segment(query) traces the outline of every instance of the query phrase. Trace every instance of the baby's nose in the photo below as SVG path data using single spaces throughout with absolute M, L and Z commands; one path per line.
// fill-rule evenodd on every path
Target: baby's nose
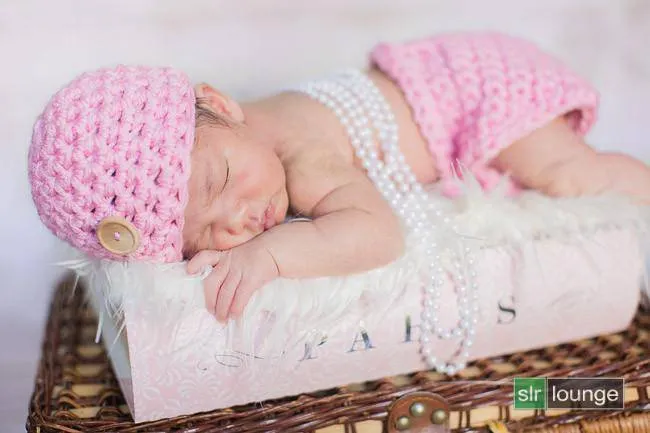
M 245 227 L 251 231 L 257 231 L 261 229 L 263 225 L 263 217 L 259 213 L 251 212 L 245 217 Z

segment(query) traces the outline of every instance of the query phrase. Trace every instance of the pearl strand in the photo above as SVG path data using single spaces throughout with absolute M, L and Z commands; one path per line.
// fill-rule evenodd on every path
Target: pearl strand
M 424 284 L 422 317 L 421 353 L 428 366 L 443 373 L 452 374 L 463 368 L 474 340 L 478 302 L 477 285 L 475 281 L 474 261 L 471 248 L 464 246 L 460 256 L 465 258 L 464 263 L 455 256 L 454 263 L 456 270 L 453 280 L 456 286 L 459 315 L 459 324 L 450 330 L 445 330 L 439 326 L 438 312 L 444 272 L 437 246 L 435 231 L 431 227 L 431 213 L 445 229 L 456 231 L 450 220 L 426 193 L 411 170 L 399 148 L 398 129 L 391 109 L 373 82 L 364 74 L 356 70 L 342 73 L 330 80 L 315 81 L 295 89 L 306 94 L 331 109 L 344 127 L 356 153 L 370 177 L 384 197 L 404 221 L 406 226 L 426 247 L 430 284 Z M 463 338 L 455 357 L 457 361 L 456 366 L 439 360 L 433 353 L 432 340 L 436 335 L 442 339 Z M 378 144 L 384 153 L 385 162 L 380 159 L 376 149 L 371 125 L 376 131 Z
M 468 349 L 473 344 L 474 328 L 477 321 L 474 317 L 478 310 L 476 285 L 473 280 L 476 272 L 470 271 L 471 277 L 470 281 L 473 294 L 465 296 L 467 290 L 464 285 L 467 279 L 464 274 L 460 260 L 456 259 L 455 264 L 458 272 L 455 278 L 459 292 L 460 326 L 450 331 L 446 331 L 437 325 L 437 314 L 430 314 L 426 308 L 422 311 L 423 322 L 429 322 L 433 333 L 444 339 L 449 339 L 453 336 L 460 337 L 466 332 L 471 336 L 463 341 L 461 358 L 468 358 Z M 431 275 L 436 279 L 431 286 L 435 287 L 436 282 L 440 287 L 440 276 L 445 271 L 436 263 L 440 263 L 440 256 L 434 253 L 435 241 L 430 236 L 426 236 L 426 244 L 433 248 L 428 254 L 432 266 Z M 402 157 L 400 161 L 404 163 L 403 169 L 407 174 L 407 181 L 413 184 L 412 189 L 417 197 L 424 203 L 428 201 L 431 205 L 435 204 L 426 195 Z M 356 72 L 356 76 L 362 81 L 367 88 L 371 88 L 373 96 L 380 98 L 385 111 L 391 111 L 370 79 L 364 75 Z M 454 373 L 457 368 L 463 368 L 462 360 L 456 368 L 448 366 L 444 369 L 440 364 L 436 365 L 436 369 Z M 468 264 L 473 264 L 470 247 L 465 246 L 464 251 Z M 392 148 L 401 156 L 396 135 Z M 439 299 L 439 291 L 429 289 L 430 294 Z M 424 221 L 420 220 L 423 224 L 430 223 L 425 214 Z M 434 301 L 426 303 L 434 306 L 439 305 Z M 450 219 L 443 219 L 443 221 L 449 224 Z M 433 360 L 429 358 L 429 364 L 434 364 Z M 442 212 L 435 213 L 440 217 Z M 428 337 L 424 337 L 425 343 Z M 425 303 L 427 296 L 425 294 Z M 414 229 L 418 229 L 417 225 Z

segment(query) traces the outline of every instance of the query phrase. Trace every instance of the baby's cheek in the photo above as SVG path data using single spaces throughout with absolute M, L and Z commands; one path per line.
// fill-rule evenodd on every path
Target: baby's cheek
M 239 185 L 246 184 L 251 177 L 251 172 L 255 172 L 257 168 L 253 167 L 249 167 L 248 169 L 237 174 L 235 178 L 235 180 Z
M 255 195 L 256 194 L 268 187 L 270 179 L 267 167 L 256 165 L 251 165 L 245 173 L 241 173 L 237 178 L 237 183 L 246 193 Z

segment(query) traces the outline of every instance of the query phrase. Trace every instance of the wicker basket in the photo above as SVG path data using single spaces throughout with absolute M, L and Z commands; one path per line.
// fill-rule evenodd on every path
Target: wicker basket
M 66 279 L 55 292 L 45 334 L 41 359 L 26 428 L 31 432 L 151 432 L 176 431 L 202 433 L 209 432 L 277 432 L 362 433 L 394 431 L 394 422 L 416 401 L 428 401 L 440 409 L 444 423 L 431 431 L 450 430 L 456 432 L 473 431 L 510 432 L 528 431 L 545 432 L 650 432 L 650 311 L 639 310 L 634 322 L 625 332 L 517 354 L 474 362 L 453 378 L 430 372 L 424 372 L 332 389 L 317 393 L 194 415 L 138 424 L 133 423 L 102 345 L 94 342 L 97 323 L 91 308 L 85 303 L 81 290 L 72 291 L 70 281 Z M 566 411 L 514 410 L 512 406 L 512 378 L 521 376 L 550 377 L 625 377 L 625 411 Z

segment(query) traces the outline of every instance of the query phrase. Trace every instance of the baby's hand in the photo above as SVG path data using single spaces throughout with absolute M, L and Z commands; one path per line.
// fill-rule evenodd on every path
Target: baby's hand
M 279 276 L 279 271 L 273 256 L 261 243 L 252 240 L 227 251 L 204 250 L 200 252 L 189 261 L 187 269 L 190 274 L 197 273 L 208 264 L 214 268 L 204 282 L 204 291 L 207 309 L 220 321 L 224 322 L 230 317 L 240 316 L 253 293 L 267 283 Z

